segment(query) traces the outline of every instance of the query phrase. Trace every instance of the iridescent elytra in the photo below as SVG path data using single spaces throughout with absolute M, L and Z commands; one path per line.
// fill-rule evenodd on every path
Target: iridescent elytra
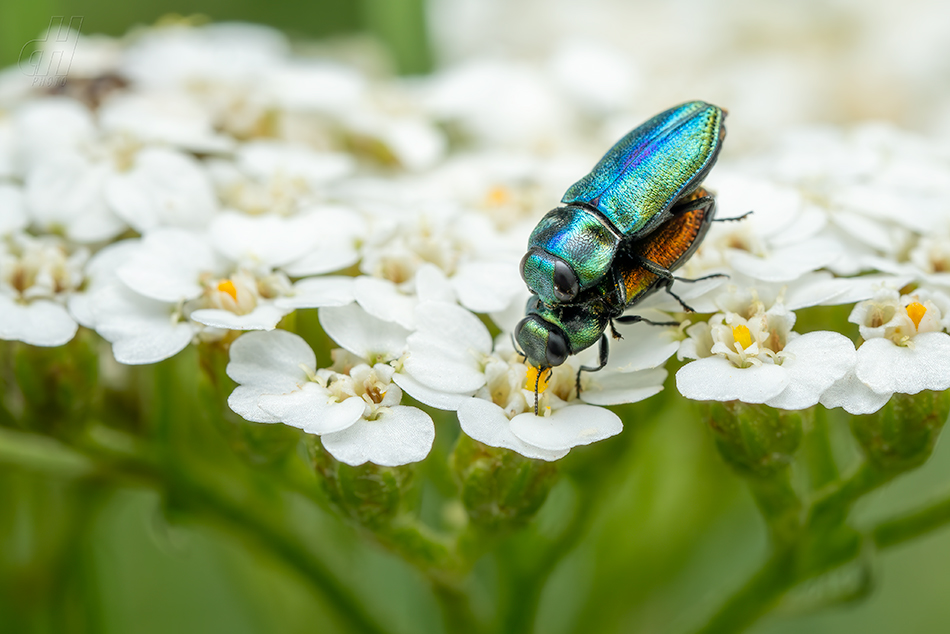
M 693 101 L 665 110 L 631 131 L 610 149 L 589 174 L 570 187 L 560 202 L 564 204 L 545 215 L 529 237 L 528 250 L 521 263 L 521 274 L 529 289 L 548 305 L 573 302 L 579 294 L 597 285 L 612 267 L 615 257 L 630 243 L 647 237 L 671 218 L 706 202 L 691 195 L 697 190 L 717 159 L 725 136 L 725 110 L 702 101 Z

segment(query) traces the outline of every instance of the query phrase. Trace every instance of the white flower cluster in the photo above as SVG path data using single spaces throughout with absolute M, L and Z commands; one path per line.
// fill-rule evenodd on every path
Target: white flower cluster
M 713 315 L 680 331 L 643 324 L 624 327 L 604 370 L 575 377 L 581 365 L 597 365 L 593 348 L 571 358 L 549 376 L 536 377 L 512 347 L 509 333 L 523 314 L 527 292 L 517 272 L 528 234 L 538 220 L 606 149 L 617 120 L 631 119 L 622 66 L 611 66 L 617 90 L 592 105 L 589 91 L 572 90 L 569 70 L 609 61 L 584 48 L 563 52 L 546 70 L 475 61 L 415 81 L 381 80 L 348 65 L 294 55 L 282 35 L 262 27 L 223 24 L 200 27 L 170 25 L 141 31 L 123 40 L 80 38 L 67 84 L 38 90 L 15 72 L 0 73 L 0 338 L 42 346 L 64 345 L 83 327 L 96 330 L 123 364 L 149 364 L 168 358 L 195 342 L 231 344 L 228 374 L 239 384 L 228 404 L 250 422 L 283 423 L 320 436 L 324 447 L 343 463 L 397 465 L 424 459 L 435 437 L 434 423 L 422 409 L 403 404 L 405 395 L 433 408 L 457 411 L 462 430 L 478 441 L 548 461 L 622 430 L 619 416 L 600 406 L 636 402 L 659 392 L 668 374 L 662 365 L 674 354 L 693 360 L 677 373 L 677 387 L 689 399 L 736 399 L 793 409 L 821 403 L 863 413 L 880 407 L 892 393 L 950 388 L 948 341 L 950 270 L 950 157 L 938 146 L 884 127 L 801 132 L 766 155 L 715 169 L 708 185 L 718 192 L 720 218 L 756 212 L 746 220 L 715 225 L 698 254 L 679 274 L 689 278 L 724 272 L 730 277 L 675 285 L 673 291 L 699 312 Z M 864 301 L 851 315 L 866 342 L 856 351 L 852 341 L 834 332 L 793 333 L 797 308 Z M 310 344 L 277 324 L 296 309 L 313 309 L 338 348 L 329 367 L 320 367 Z M 657 293 L 634 311 L 663 322 L 682 309 L 671 297 Z M 589 134 L 592 111 L 608 115 L 597 134 Z M 911 282 L 917 290 L 903 297 L 897 291 Z

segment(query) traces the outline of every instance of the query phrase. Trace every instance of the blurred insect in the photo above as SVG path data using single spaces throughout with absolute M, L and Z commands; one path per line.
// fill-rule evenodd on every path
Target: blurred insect
M 575 354 L 599 342 L 599 366 L 581 366 L 577 375 L 576 392 L 580 395 L 580 373 L 598 371 L 606 365 L 609 352 L 608 340 L 605 331 L 609 327 L 614 338 L 621 338 L 615 327 L 615 322 L 625 324 L 643 322 L 655 325 L 677 326 L 679 322 L 655 322 L 636 315 L 623 315 L 625 311 L 662 288 L 680 303 L 685 312 L 693 312 L 670 288 L 674 280 L 693 282 L 723 275 L 716 274 L 694 279 L 675 278 L 671 273 L 686 262 L 699 246 L 715 216 L 715 201 L 707 192 L 700 187 L 693 195 L 695 200 L 707 201 L 702 205 L 676 215 L 647 238 L 627 243 L 615 258 L 614 264 L 598 285 L 579 294 L 573 303 L 545 304 L 536 293 L 528 300 L 525 317 L 515 328 L 515 339 L 527 362 L 538 369 L 536 377 L 536 414 L 538 385 L 545 370 L 561 365 L 569 355 Z
M 630 132 L 612 147 L 590 173 L 568 189 L 561 201 L 566 205 L 548 212 L 533 231 L 528 241 L 528 250 L 521 263 L 522 278 L 542 304 L 574 303 L 579 294 L 597 285 L 612 268 L 615 257 L 635 241 L 646 237 L 671 218 L 711 207 L 711 197 L 694 195 L 717 159 L 725 134 L 723 109 L 701 101 L 693 101 L 677 106 L 657 115 Z

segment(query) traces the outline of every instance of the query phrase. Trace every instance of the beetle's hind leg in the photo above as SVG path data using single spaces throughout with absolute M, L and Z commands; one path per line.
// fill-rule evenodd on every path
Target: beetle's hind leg
M 673 276 L 670 270 L 660 265 L 645 258 L 640 257 L 640 265 L 647 270 L 660 278 L 659 284 L 663 286 L 666 292 L 675 299 L 676 299 L 686 312 L 695 312 L 695 310 L 684 302 L 679 296 L 672 292 L 671 287 L 674 280 L 693 282 L 711 278 L 726 276 L 723 274 L 714 274 L 700 278 L 692 279 L 677 278 Z
M 585 371 L 590 372 L 596 372 L 604 368 L 607 364 L 609 353 L 609 346 L 606 334 L 602 334 L 600 339 L 599 356 L 599 363 L 596 367 L 592 366 L 581 366 L 578 371 L 576 377 L 576 390 L 577 398 L 580 398 L 581 388 L 581 372 Z M 611 322 L 611 330 L 616 333 Z
M 680 322 L 673 321 L 665 322 L 660 322 L 647 319 L 639 315 L 626 315 L 615 318 L 615 321 L 625 324 L 644 323 L 654 326 L 679 326 Z
M 727 218 L 714 218 L 711 222 L 735 222 L 743 220 L 754 213 L 752 210 L 751 210 L 737 217 Z
M 676 216 L 701 209 L 708 210 L 715 206 L 715 198 L 704 189 L 699 188 L 694 194 L 687 198 L 680 199 L 670 208 L 669 212 L 671 216 Z

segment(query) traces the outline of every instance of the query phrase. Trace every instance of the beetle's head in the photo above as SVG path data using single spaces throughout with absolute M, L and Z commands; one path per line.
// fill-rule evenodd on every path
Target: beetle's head
M 595 283 L 605 275 L 609 269 L 617 248 L 617 240 L 598 216 L 586 208 L 568 206 L 555 209 L 545 215 L 531 234 L 528 244 L 528 250 L 521 263 L 521 276 L 532 292 L 537 293 L 542 301 L 551 304 L 573 302 L 582 290 Z
M 570 353 L 569 343 L 566 336 L 558 326 L 542 319 L 537 314 L 526 316 L 515 328 L 515 337 L 529 364 L 542 369 L 554 367 L 562 365 Z
M 533 295 L 528 301 L 526 307 L 526 316 L 515 328 L 515 338 L 529 364 L 539 368 L 550 368 L 563 364 L 567 357 L 587 348 L 596 343 L 607 326 L 608 318 L 602 304 L 597 302 L 583 303 L 566 306 L 549 306 L 540 301 L 538 295 Z

